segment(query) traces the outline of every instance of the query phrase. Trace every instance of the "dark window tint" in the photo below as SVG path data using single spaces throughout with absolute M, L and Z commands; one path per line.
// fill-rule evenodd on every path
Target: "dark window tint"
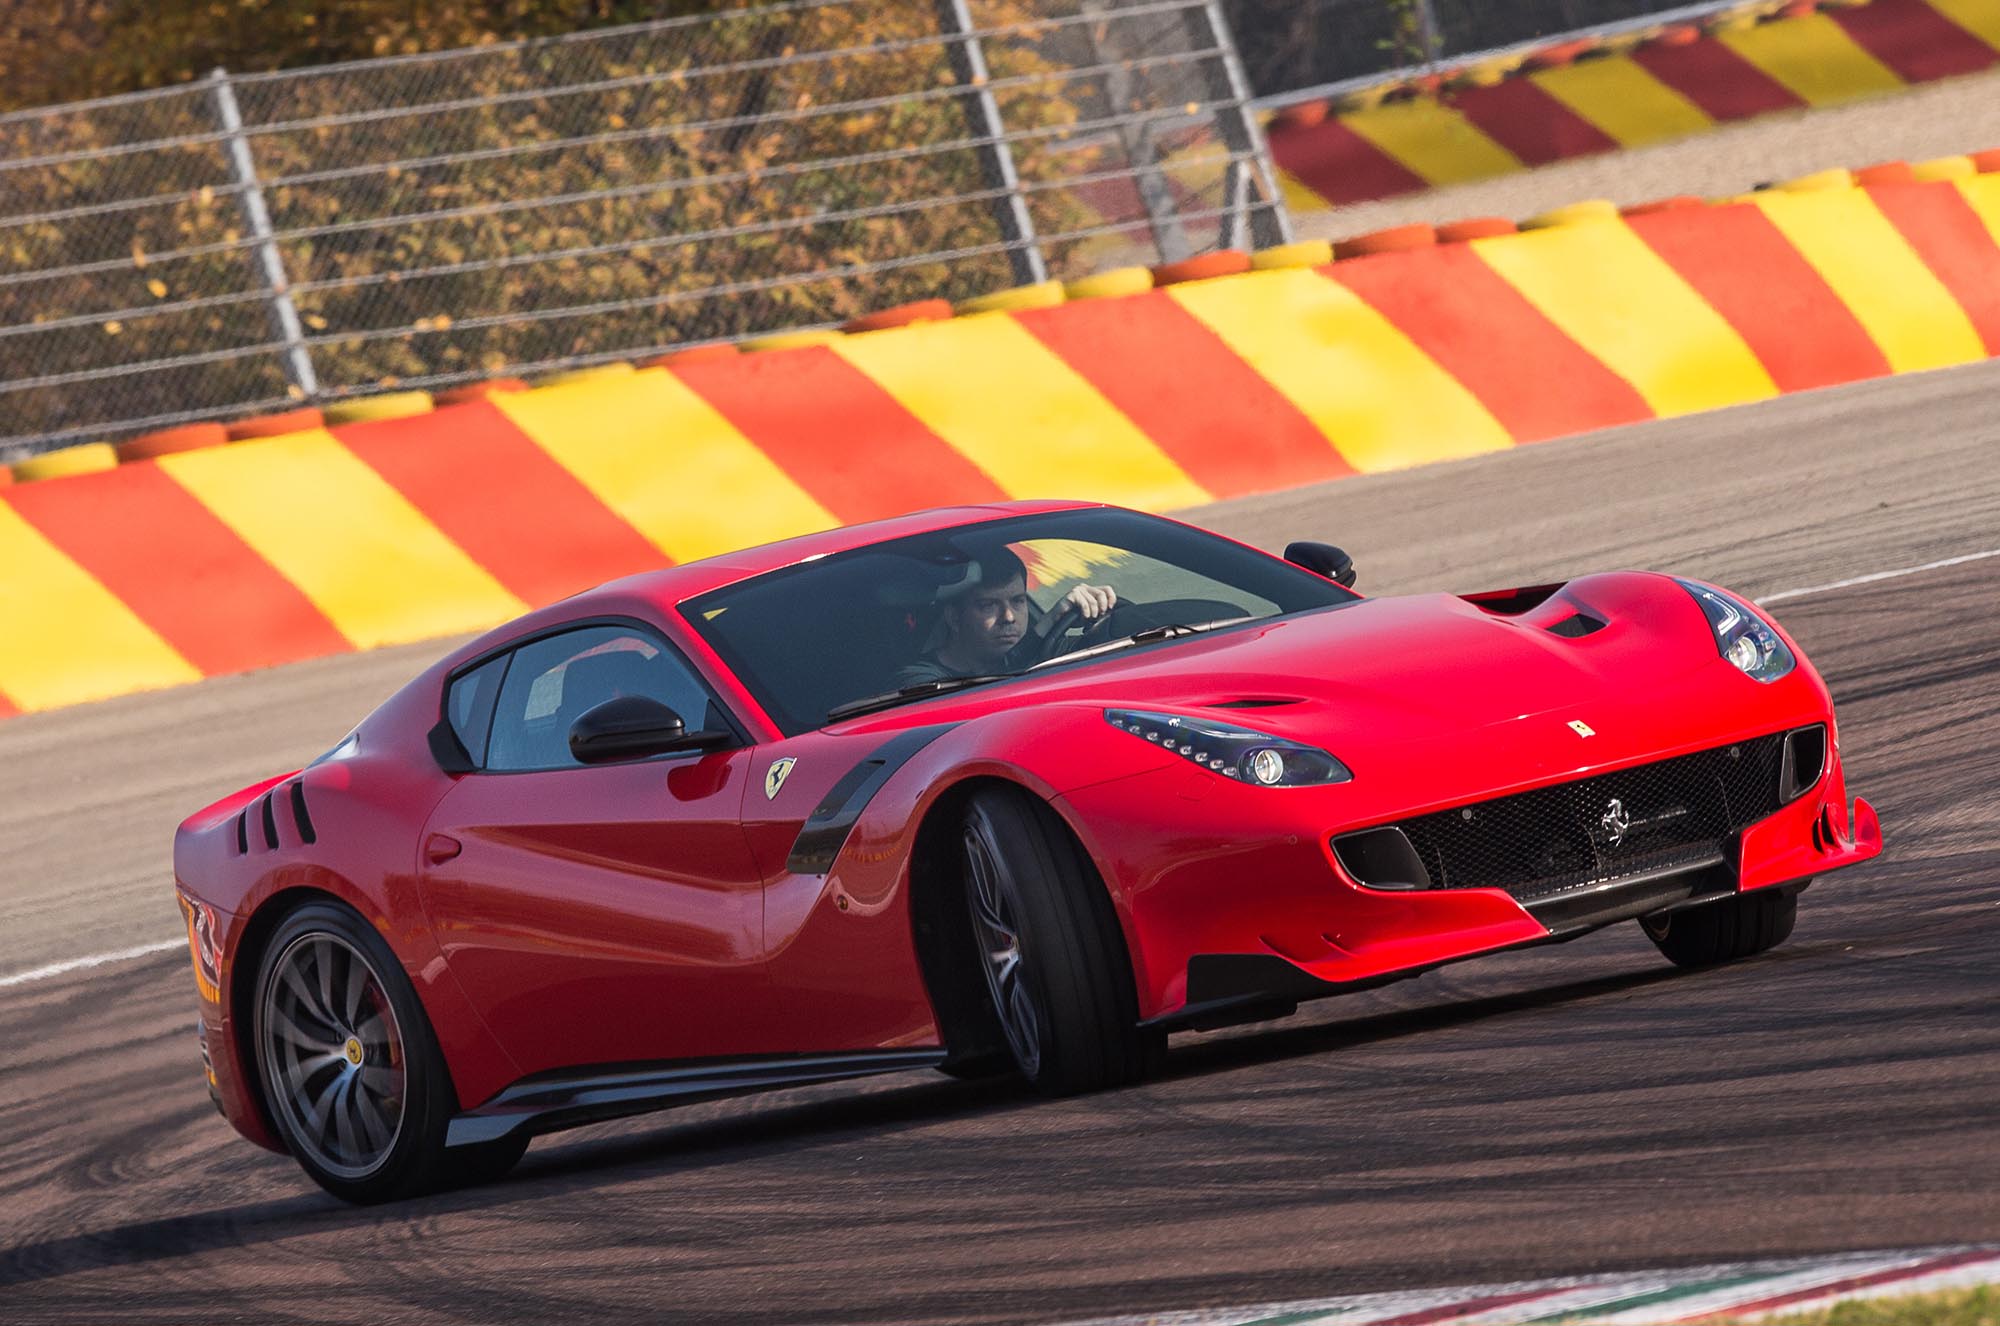
M 489 660 L 459 677 L 451 684 L 447 701 L 447 716 L 453 732 L 473 764 L 477 766 L 484 762 L 497 692 L 508 661 L 504 655 Z
M 1357 601 L 1355 594 L 1296 566 L 1189 526 L 1117 509 L 1086 509 L 977 523 L 875 544 L 758 576 L 682 603 L 682 612 L 788 735 L 819 726 L 842 704 L 956 676 L 1020 674 L 1100 643 L 1163 626 L 1254 620 Z M 1110 586 L 1119 604 L 1094 632 L 1064 609 L 1065 598 L 1081 585 Z
M 605 700 L 639 694 L 661 701 L 680 715 L 690 731 L 711 725 L 710 694 L 685 663 L 657 639 L 631 627 L 614 625 L 585 628 L 532 642 L 516 650 L 500 690 L 486 761 L 488 770 L 519 770 L 576 767 L 567 742 L 570 728 L 581 715 Z

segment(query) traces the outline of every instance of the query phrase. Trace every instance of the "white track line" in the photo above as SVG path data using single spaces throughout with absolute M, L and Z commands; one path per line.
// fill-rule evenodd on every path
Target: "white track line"
M 47 979 L 73 971 L 151 955 L 182 946 L 186 943 L 184 937 L 150 943 L 126 949 L 61 961 L 0 978 L 0 988 L 9 987 Z
M 1874 573 L 1817 586 L 1783 591 L 1758 598 L 1756 602 L 1761 605 L 1825 593 L 1866 584 L 1884 581 L 2000 556 L 2000 549 L 1992 549 L 1939 560 L 1912 567 Z
M 1754 601 L 1764 605 L 1907 576 L 2000 556 L 2000 549 L 1992 549 L 1935 561 L 1916 566 L 1875 573 L 1823 585 L 1783 591 L 1763 596 Z M 33 982 L 78 970 L 149 955 L 175 947 L 185 941 L 177 938 L 122 950 L 62 961 L 0 978 L 0 989 Z

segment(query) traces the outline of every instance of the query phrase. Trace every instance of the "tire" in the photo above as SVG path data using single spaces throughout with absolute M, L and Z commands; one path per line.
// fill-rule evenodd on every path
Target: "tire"
M 1797 910 L 1797 889 L 1788 888 L 1756 891 L 1707 904 L 1642 918 L 1639 924 L 1667 959 L 1684 968 L 1703 968 L 1730 962 L 1768 951 L 1784 941 L 1793 932 Z
M 370 1204 L 414 1196 L 470 1177 L 493 1177 L 518 1159 L 518 1151 L 495 1170 L 501 1154 L 447 1154 L 443 1139 L 456 1103 L 443 1056 L 412 985 L 397 958 L 374 928 L 343 904 L 308 903 L 285 916 L 267 944 L 258 970 L 252 1026 L 254 1052 L 269 1114 L 288 1149 L 309 1177 L 334 1196 L 351 1203 Z
M 1165 1034 L 1141 1029 L 1129 956 L 1112 905 L 1092 864 L 1052 811 L 1025 791 L 990 789 L 973 795 L 962 824 L 965 900 L 988 993 L 1017 1070 L 1043 1095 L 1063 1096 L 1129 1084 L 1156 1070 L 1164 1056 Z

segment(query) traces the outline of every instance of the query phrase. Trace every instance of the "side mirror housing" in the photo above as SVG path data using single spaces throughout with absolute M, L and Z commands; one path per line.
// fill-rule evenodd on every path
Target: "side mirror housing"
M 582 764 L 591 765 L 641 759 L 684 750 L 705 749 L 725 744 L 732 738 L 728 732 L 687 731 L 683 719 L 672 708 L 653 698 L 642 696 L 621 696 L 594 706 L 575 720 L 568 737 L 571 754 Z
M 1289 543 L 1284 552 L 1284 559 L 1331 580 L 1345 587 L 1352 588 L 1355 582 L 1356 574 L 1352 559 L 1344 550 L 1329 544 L 1306 541 Z

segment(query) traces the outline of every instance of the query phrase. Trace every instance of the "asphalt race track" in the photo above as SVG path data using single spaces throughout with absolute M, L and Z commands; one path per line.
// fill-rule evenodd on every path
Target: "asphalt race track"
M 8 1321 L 1031 1321 L 1785 1254 L 1995 1240 L 2000 1228 L 2000 556 L 1783 600 L 1775 609 L 1832 682 L 1852 788 L 1877 802 L 1889 846 L 1883 859 L 1812 887 L 1792 942 L 1765 958 L 1706 974 L 1674 972 L 1632 926 L 1310 1007 L 1286 1023 L 1179 1041 L 1167 1077 L 1139 1089 L 1062 1103 L 924 1074 L 726 1102 L 544 1139 L 510 1181 L 388 1209 L 347 1210 L 226 1129 L 203 1094 L 192 1032 L 195 994 L 181 949 L 0 987 L 0 1317 Z M 1652 565 L 1771 595 L 2000 548 L 2000 365 L 1888 381 L 1215 508 L 1196 517 L 1274 548 L 1295 537 L 1330 538 L 1355 553 L 1365 590 L 1482 589 L 1620 565 Z M 435 648 L 323 662 L 0 723 L 0 979 L 49 963 L 174 937 L 168 851 L 173 820 L 214 795 L 312 756 Z

